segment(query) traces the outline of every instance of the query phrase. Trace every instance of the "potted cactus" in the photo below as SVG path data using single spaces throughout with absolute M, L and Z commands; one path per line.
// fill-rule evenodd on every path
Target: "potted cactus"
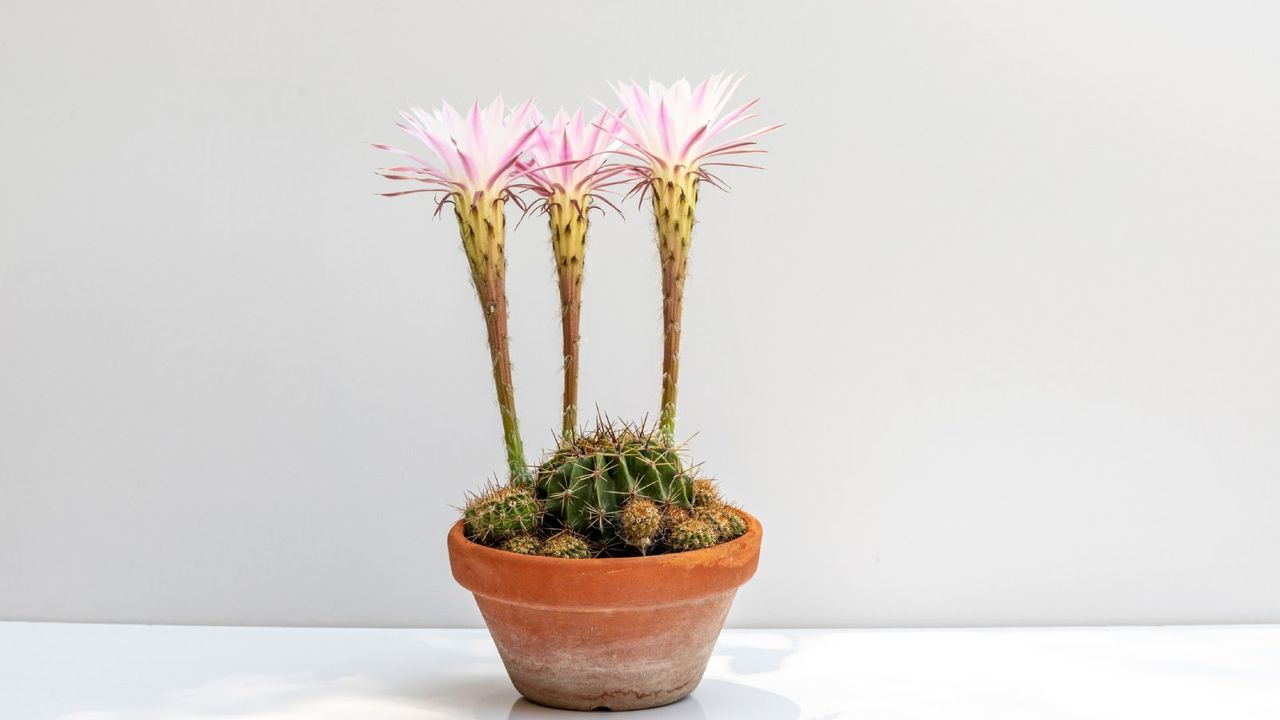
M 431 159 L 381 144 L 375 147 L 405 156 L 409 163 L 379 171 L 385 177 L 419 184 L 416 188 L 384 195 L 434 194 L 436 213 L 453 209 L 485 322 L 508 467 L 507 479 L 470 496 L 447 541 L 454 578 L 473 594 L 517 691 L 536 703 L 568 709 L 637 709 L 667 704 L 688 695 L 699 682 L 734 595 L 755 572 L 762 534 L 758 521 L 723 498 L 716 484 L 689 461 L 675 434 L 683 290 L 700 185 L 722 186 L 713 169 L 754 166 L 728 161 L 735 156 L 761 152 L 754 139 L 777 125 L 741 135 L 729 131 L 751 118 L 754 101 L 725 112 L 740 79 L 718 74 L 695 86 L 683 80 L 670 86 L 622 84 L 614 88 L 621 107 L 602 110 L 589 120 L 581 111 L 544 118 L 529 101 L 508 110 L 500 100 L 459 113 L 449 106 L 405 112 L 400 127 L 426 145 Z M 617 208 L 607 195 L 623 190 L 650 204 L 656 226 L 662 278 L 664 335 L 659 418 L 657 424 L 616 422 L 600 415 L 592 428 L 578 427 L 579 324 L 590 211 Z M 557 443 L 536 466 L 526 463 L 516 412 L 507 329 L 505 232 L 508 201 L 524 213 L 546 214 L 559 289 L 564 360 L 562 421 Z

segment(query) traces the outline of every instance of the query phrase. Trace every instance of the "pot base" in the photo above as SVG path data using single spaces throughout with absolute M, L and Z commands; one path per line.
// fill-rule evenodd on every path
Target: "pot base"
M 677 605 L 609 611 L 564 611 L 523 607 L 483 598 L 476 599 L 516 691 L 533 702 L 550 707 L 574 710 L 637 710 L 669 704 L 684 698 L 698 686 L 735 593 L 729 592 Z
M 491 548 L 466 540 L 461 521 L 453 527 L 447 540 L 454 578 L 473 594 L 515 688 L 532 703 L 570 710 L 635 710 L 670 704 L 690 694 L 699 684 L 738 587 L 755 574 L 762 532 L 757 520 L 745 513 L 747 532 L 735 540 L 700 550 L 639 557 L 594 559 L 564 559 L 524 555 Z

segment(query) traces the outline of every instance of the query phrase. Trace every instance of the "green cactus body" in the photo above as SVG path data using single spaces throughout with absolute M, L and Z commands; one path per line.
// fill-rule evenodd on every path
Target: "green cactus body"
M 640 496 L 662 504 L 674 504 L 685 507 L 692 506 L 693 493 L 691 484 L 674 449 L 659 445 L 637 444 L 568 457 L 543 474 L 539 483 L 539 495 L 546 500 L 547 511 L 572 530 L 604 536 L 612 535 L 618 513 L 629 500 Z
M 466 505 L 463 514 L 467 536 L 471 539 L 486 544 L 496 544 L 514 535 L 536 532 L 542 521 L 542 507 L 531 489 L 523 486 L 496 487 L 470 499 Z

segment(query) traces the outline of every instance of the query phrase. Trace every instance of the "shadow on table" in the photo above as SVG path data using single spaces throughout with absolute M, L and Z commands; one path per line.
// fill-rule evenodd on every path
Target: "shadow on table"
M 96 720 L 174 720 L 203 717 L 268 717 L 283 720 L 312 720 L 320 716 L 332 720 L 446 720 L 471 717 L 489 720 L 562 717 L 580 720 L 585 716 L 538 706 L 519 698 L 496 658 L 491 639 L 486 636 L 467 635 L 428 637 L 388 633 L 376 649 L 353 651 L 345 645 L 345 634 L 337 631 L 313 639 L 301 633 L 277 631 L 291 638 L 268 653 L 250 654 L 240 638 L 207 642 L 191 651 L 222 658 L 240 672 L 209 672 L 198 664 L 180 662 L 154 663 L 155 670 L 140 684 L 79 682 L 84 693 L 73 701 L 56 704 L 31 720 L 79 720 L 91 715 Z M 794 702 L 771 692 L 731 681 L 707 678 L 689 699 L 643 713 L 647 720 L 700 720 L 711 718 L 797 720 L 800 710 Z M 789 651 L 768 634 L 728 642 L 715 653 L 741 674 L 766 672 L 778 666 Z
M 692 695 L 670 705 L 643 711 L 644 720 L 705 720 L 712 717 L 741 719 L 764 718 L 771 720 L 797 720 L 800 716 L 800 708 L 794 702 L 776 693 L 729 681 L 708 679 L 703 681 Z M 510 707 L 506 716 L 507 720 L 542 720 L 557 718 L 581 720 L 589 716 L 581 712 L 561 710 L 541 706 L 519 697 Z M 480 720 L 502 717 L 492 703 L 501 702 L 497 695 L 476 708 L 475 717 Z M 712 708 L 711 714 L 704 708 Z
M 793 640 L 776 634 L 769 634 L 758 637 L 765 642 L 751 644 L 738 641 L 723 641 L 717 645 L 713 658 L 727 658 L 730 667 L 737 675 L 751 675 L 769 673 L 779 670 L 786 659 L 796 651 L 796 645 Z

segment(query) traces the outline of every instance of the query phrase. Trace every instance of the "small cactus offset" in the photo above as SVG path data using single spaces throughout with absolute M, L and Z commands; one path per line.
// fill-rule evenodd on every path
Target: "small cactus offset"
M 716 528 L 721 542 L 737 538 L 746 532 L 746 521 L 739 511 L 724 500 L 715 481 L 707 478 L 701 478 L 693 481 L 694 497 L 693 517 L 708 522 Z
M 709 522 L 695 517 L 679 523 L 670 530 L 667 536 L 667 543 L 672 550 L 679 552 L 700 549 L 712 546 L 719 542 L 719 535 L 715 526 Z
M 691 473 L 685 470 L 677 448 L 642 426 L 616 426 L 602 419 L 593 433 L 582 435 L 562 444 L 536 473 L 537 496 L 545 501 L 547 512 L 567 528 L 597 538 L 607 545 L 619 539 L 620 513 L 629 502 L 637 498 L 643 498 L 659 504 L 692 507 L 693 489 Z
M 707 522 L 716 529 L 717 535 L 721 542 L 733 539 L 740 536 L 746 532 L 746 524 L 741 515 L 732 508 L 724 505 L 711 505 L 696 508 L 694 512 L 694 518 Z
M 721 504 L 723 501 L 715 481 L 707 478 L 701 478 L 693 481 L 692 486 L 694 496 L 693 503 L 696 506 L 713 506 Z
M 685 521 L 692 519 L 692 511 L 678 505 L 667 505 L 662 509 L 661 516 L 661 529 L 663 533 L 670 533 L 671 529 Z
M 536 532 L 541 526 L 543 513 L 541 505 L 530 488 L 522 486 L 504 486 L 491 488 L 469 499 L 463 511 L 467 537 L 486 544 L 495 545 L 515 535 Z
M 640 551 L 643 555 L 655 544 L 661 529 L 661 512 L 657 504 L 648 498 L 636 497 L 628 501 L 619 514 L 618 533 L 624 542 Z
M 499 547 L 504 550 L 520 554 L 531 555 L 537 555 L 541 554 L 543 546 L 542 540 L 532 533 L 520 533 L 507 538 Z
M 567 559 L 583 559 L 591 557 L 591 549 L 586 540 L 580 536 L 568 531 L 563 531 L 543 542 L 539 554 L 543 556 Z

